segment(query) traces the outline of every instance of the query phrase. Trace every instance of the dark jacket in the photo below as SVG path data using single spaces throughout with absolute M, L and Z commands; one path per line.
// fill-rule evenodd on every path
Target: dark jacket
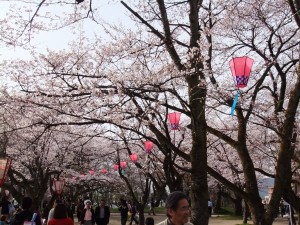
M 87 210 L 88 209 L 84 208 L 80 216 L 79 222 L 80 221 L 83 225 L 85 214 Z M 95 213 L 93 209 L 91 207 L 92 219 L 92 224 L 95 224 Z
M 2 200 L 0 204 L 1 208 L 2 206 L 1 210 L 1 214 L 8 215 L 9 213 L 9 205 L 12 203 L 5 198 L 2 198 Z
M 24 221 L 31 221 L 33 216 L 33 212 L 28 210 L 23 210 L 19 212 L 14 215 L 11 219 L 11 225 L 22 225 Z M 41 225 L 41 219 L 39 215 L 38 214 L 34 222 L 37 224 L 35 225 Z
M 128 213 L 129 209 L 127 205 L 122 205 L 119 207 L 120 215 L 121 213 L 121 218 L 128 218 Z
M 100 218 L 100 206 L 97 206 L 95 210 L 95 218 L 97 225 L 98 223 L 99 225 L 101 220 L 101 224 L 105 224 L 109 224 L 110 212 L 110 210 L 108 206 L 104 206 L 104 218 Z

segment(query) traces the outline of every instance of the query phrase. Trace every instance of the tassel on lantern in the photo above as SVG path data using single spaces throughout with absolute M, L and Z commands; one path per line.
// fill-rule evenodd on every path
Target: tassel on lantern
M 232 117 L 234 115 L 234 111 L 236 107 L 236 105 L 238 101 L 239 93 L 239 89 L 236 94 L 232 105 L 231 111 L 230 115 L 231 114 Z

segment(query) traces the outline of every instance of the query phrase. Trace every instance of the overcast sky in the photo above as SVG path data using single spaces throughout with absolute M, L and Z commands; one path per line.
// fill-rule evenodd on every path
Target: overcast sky
M 48 48 L 52 50 L 58 50 L 62 49 L 67 48 L 68 43 L 78 38 L 69 28 L 48 32 L 43 32 L 37 35 L 34 35 L 34 39 L 32 41 L 32 45 L 35 46 L 35 49 L 40 52 L 44 52 Z M 108 22 L 116 24 L 122 23 L 126 26 L 131 26 L 132 21 L 128 17 L 129 11 L 118 1 L 109 1 L 109 3 L 101 0 L 100 6 L 98 9 L 99 14 Z M 99 36 L 105 38 L 105 34 L 102 29 L 93 22 L 87 18 L 83 23 L 79 23 L 75 24 L 75 30 L 80 31 L 84 31 L 88 37 L 93 38 L 95 33 Z M 19 48 L 10 46 L 8 47 L 0 44 L 0 58 L 4 59 L 7 58 L 19 58 L 30 57 L 29 53 Z M 5 14 L 8 9 L 8 2 L 2 1 L 1 0 L 1 4 L 6 3 L 1 6 L 0 13 L 0 17 L 3 18 Z M 58 11 L 62 9 L 58 6 L 54 10 Z M 96 1 L 94 2 L 98 3 L 100 2 Z

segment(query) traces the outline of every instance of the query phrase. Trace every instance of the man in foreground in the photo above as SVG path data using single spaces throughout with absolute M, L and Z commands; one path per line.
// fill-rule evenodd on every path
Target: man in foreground
M 175 191 L 170 194 L 167 198 L 165 202 L 166 213 L 168 218 L 156 225 L 192 225 L 192 224 L 188 222 L 190 213 L 189 204 L 187 196 L 182 192 L 178 191 Z

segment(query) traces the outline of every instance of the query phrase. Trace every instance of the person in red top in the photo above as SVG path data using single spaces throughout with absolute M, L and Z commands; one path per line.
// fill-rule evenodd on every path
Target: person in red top
M 74 225 L 74 224 L 73 220 L 69 217 L 68 218 L 67 210 L 66 206 L 63 204 L 57 204 L 54 210 L 54 213 L 53 218 L 48 221 L 48 225 Z

